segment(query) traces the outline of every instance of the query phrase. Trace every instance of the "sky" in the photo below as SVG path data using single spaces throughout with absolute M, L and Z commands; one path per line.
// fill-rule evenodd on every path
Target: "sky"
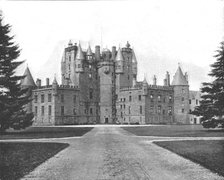
M 112 46 L 123 47 L 128 40 L 134 50 L 138 61 L 138 80 L 142 81 L 145 74 L 149 83 L 151 84 L 153 75 L 157 75 L 158 83 L 162 85 L 167 70 L 171 75 L 171 81 L 179 62 L 183 71 L 189 74 L 190 89 L 195 90 L 199 90 L 202 82 L 212 80 L 207 75 L 210 69 L 209 65 L 215 61 L 214 57 L 215 53 L 224 37 L 224 1 L 220 0 L 147 0 L 149 1 L 126 0 L 122 1 L 0 1 L 0 9 L 3 11 L 4 21 L 12 26 L 12 34 L 15 35 L 15 41 L 20 45 L 21 53 L 20 60 L 26 60 L 23 66 L 19 68 L 18 72 L 23 73 L 26 66 L 28 65 L 33 75 L 34 79 L 41 78 L 44 82 L 46 77 L 50 77 L 51 81 L 55 75 L 60 83 L 60 63 L 64 47 L 66 47 L 70 39 L 75 43 L 81 43 L 82 48 L 86 49 L 89 42 L 93 50 L 96 44 L 102 47 L 111 49 Z

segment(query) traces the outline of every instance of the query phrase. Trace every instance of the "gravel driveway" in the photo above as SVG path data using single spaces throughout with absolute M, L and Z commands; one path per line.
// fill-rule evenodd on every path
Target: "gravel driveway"
M 66 142 L 70 144 L 68 148 L 62 151 L 38 167 L 32 172 L 22 179 L 34 180 L 38 179 L 49 180 L 108 180 L 112 179 L 121 180 L 220 180 L 224 178 L 217 175 L 204 168 L 169 151 L 157 146 L 151 142 L 156 137 L 137 137 L 118 127 L 114 126 L 96 126 L 95 128 L 80 138 L 55 139 L 50 141 L 59 142 Z M 46 142 L 51 140 L 42 140 Z

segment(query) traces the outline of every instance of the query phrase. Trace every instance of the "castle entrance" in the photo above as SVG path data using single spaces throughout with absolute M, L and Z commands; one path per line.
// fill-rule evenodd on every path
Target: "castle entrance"
M 105 118 L 105 124 L 108 124 L 108 118 Z

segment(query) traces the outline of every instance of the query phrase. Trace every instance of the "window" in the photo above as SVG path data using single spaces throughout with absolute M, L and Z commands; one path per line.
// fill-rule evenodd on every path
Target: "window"
M 189 99 L 189 104 L 191 104 L 191 99 Z
M 158 114 L 161 114 L 161 106 L 159 105 L 157 110 Z
M 120 109 L 122 109 L 122 105 L 120 105 Z
M 184 97 L 182 97 L 182 101 L 184 101 Z
M 90 113 L 92 116 L 93 112 L 93 109 L 91 107 L 90 109 Z
M 163 115 L 165 115 L 165 109 L 163 109 Z
M 169 96 L 169 101 L 171 104 L 172 100 L 172 96 Z
M 198 105 L 198 99 L 196 99 L 196 105 Z
M 172 107 L 170 105 L 168 109 L 168 114 L 171 115 L 172 115 Z
M 64 116 L 64 106 L 61 106 L 61 115 Z
M 158 95 L 158 102 L 161 102 L 161 95 Z
M 41 114 L 43 117 L 44 113 L 44 106 L 41 106 Z
M 37 116 L 38 111 L 38 107 L 36 105 L 35 107 L 35 116 Z
M 139 101 L 141 101 L 141 95 L 138 96 Z
M 76 95 L 74 95 L 73 98 L 73 103 L 76 103 Z
M 140 106 L 140 114 L 142 114 L 142 106 Z
M 48 94 L 48 102 L 51 102 L 51 98 L 52 98 L 51 94 Z
M 126 101 L 125 97 L 124 100 L 123 98 L 124 102 Z
M 166 98 L 164 96 L 163 100 L 164 104 L 166 102 Z
M 37 103 L 38 99 L 38 95 L 35 95 L 34 98 L 34 102 Z
M 65 95 L 61 94 L 61 102 L 64 102 L 64 96 Z
M 184 113 L 184 109 L 180 110 L 183 112 L 181 113 Z
M 153 101 L 153 95 L 151 93 L 150 97 L 152 103 Z
M 76 115 L 76 109 L 74 107 L 73 112 L 73 114 Z
M 42 94 L 41 97 L 41 103 L 44 103 L 44 94 Z
M 123 118 L 123 112 L 121 112 L 121 118 Z
M 89 90 L 89 98 L 92 99 L 93 99 L 93 89 L 91 87 Z
M 150 106 L 150 112 L 151 114 L 154 113 L 154 106 Z
M 132 96 L 129 96 L 129 100 L 131 103 L 132 99 Z
M 92 78 L 92 74 L 90 72 L 89 74 L 89 78 L 91 79 Z
M 48 108 L 48 115 L 51 116 L 51 112 L 52 108 L 51 110 L 51 105 L 49 105 Z
M 129 105 L 129 114 L 131 114 L 131 107 Z
M 125 108 L 125 103 L 123 106 L 124 110 Z

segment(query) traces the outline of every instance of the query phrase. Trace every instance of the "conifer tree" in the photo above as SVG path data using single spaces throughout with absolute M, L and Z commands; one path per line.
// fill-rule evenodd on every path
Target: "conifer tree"
M 0 13 L 0 133 L 4 132 L 10 128 L 19 129 L 24 128 L 32 124 L 33 114 L 31 113 L 27 113 L 25 109 L 25 105 L 31 100 L 30 97 L 29 89 L 21 87 L 20 82 L 25 76 L 20 76 L 16 75 L 15 71 L 17 67 L 23 63 L 23 61 L 16 61 L 20 54 L 20 50 L 18 45 L 13 42 L 13 36 L 10 36 L 10 25 L 6 24 L 4 25 L 2 16 Z
M 219 50 L 217 50 L 217 54 L 214 57 L 216 58 L 216 62 L 214 62 L 211 66 L 211 72 L 208 74 L 214 78 L 214 81 L 210 83 L 203 83 L 203 86 L 201 90 L 202 94 L 202 99 L 200 102 L 200 106 L 197 106 L 193 112 L 191 113 L 198 116 L 202 116 L 202 121 L 205 121 L 202 126 L 209 128 L 214 128 L 218 126 L 219 125 L 221 125 L 221 127 L 224 127 L 224 75 L 224 42 L 222 42 Z

